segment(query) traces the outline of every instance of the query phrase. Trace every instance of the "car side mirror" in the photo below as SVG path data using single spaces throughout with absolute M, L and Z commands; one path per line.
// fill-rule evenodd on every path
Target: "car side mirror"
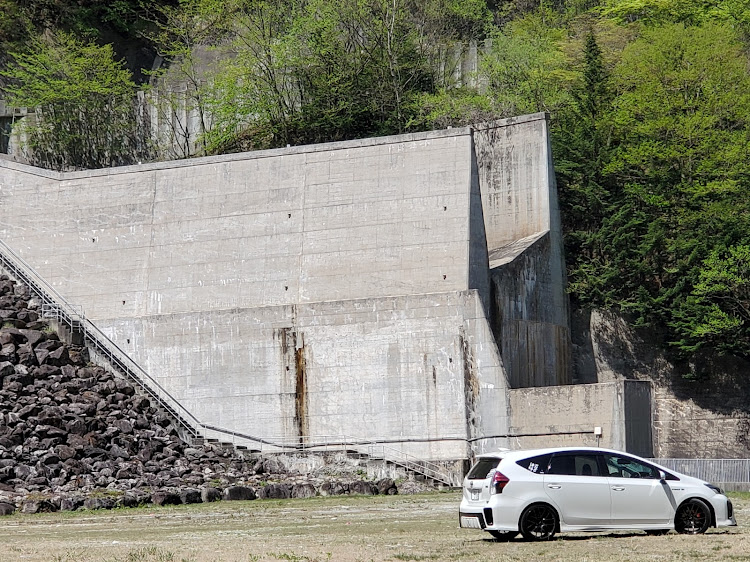
M 666 480 L 666 474 L 664 471 L 660 470 L 658 471 L 659 475 L 659 478 L 662 482 Z

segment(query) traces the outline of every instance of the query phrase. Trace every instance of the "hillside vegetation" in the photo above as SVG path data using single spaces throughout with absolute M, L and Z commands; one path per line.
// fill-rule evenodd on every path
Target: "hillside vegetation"
M 688 358 L 699 350 L 750 357 L 750 151 L 749 0 L 560 0 L 550 3 L 472 0 L 181 0 L 177 1 L 0 0 L 0 40 L 6 65 L 2 77 L 6 97 L 17 106 L 37 107 L 37 120 L 25 124 L 36 164 L 59 169 L 108 166 L 146 160 L 365 137 L 436 128 L 539 111 L 549 111 L 564 224 L 571 295 L 578 305 L 603 307 L 625 313 L 636 325 L 652 327 L 677 357 Z M 181 83 L 180 99 L 199 117 L 199 136 L 193 139 L 176 117 L 168 151 L 149 136 L 136 93 L 171 81 Z M 479 68 L 472 80 L 455 81 L 449 51 L 473 40 L 480 44 Z M 120 59 L 133 49 L 157 54 L 165 63 L 154 71 Z M 174 92 L 160 90 L 160 110 L 171 116 Z

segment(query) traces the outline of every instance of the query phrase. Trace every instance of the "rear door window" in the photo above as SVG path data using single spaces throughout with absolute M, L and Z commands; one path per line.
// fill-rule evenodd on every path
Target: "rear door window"
M 468 478 L 472 480 L 483 479 L 487 478 L 490 471 L 496 468 L 501 459 L 492 457 L 485 457 L 479 459 L 469 472 Z
M 554 455 L 550 463 L 549 474 L 583 476 L 602 476 L 597 454 L 593 454 L 584 452 L 578 453 L 573 452 Z
M 516 461 L 516 464 L 536 474 L 547 474 L 549 464 L 552 454 L 546 454 L 544 455 L 540 455 Z

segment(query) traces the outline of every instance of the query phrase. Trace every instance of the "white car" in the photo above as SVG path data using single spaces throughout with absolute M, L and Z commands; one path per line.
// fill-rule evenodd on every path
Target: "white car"
M 565 448 L 507 451 L 480 455 L 463 482 L 463 493 L 459 515 L 461 527 L 484 530 L 501 540 L 508 540 L 520 533 L 528 540 L 549 540 L 559 531 L 642 530 L 650 534 L 663 534 L 673 529 L 680 533 L 696 534 L 705 532 L 710 526 L 720 527 L 736 525 L 731 502 L 718 487 L 698 479 L 675 472 L 630 454 L 598 448 Z

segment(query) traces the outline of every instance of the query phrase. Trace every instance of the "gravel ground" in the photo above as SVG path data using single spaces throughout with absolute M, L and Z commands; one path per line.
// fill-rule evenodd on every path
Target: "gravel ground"
M 367 497 L 333 497 L 278 501 L 224 502 L 175 507 L 27 515 L 18 514 L 0 519 L 0 561 L 111 562 L 301 561 L 478 560 L 634 561 L 653 560 L 750 560 L 750 532 L 741 523 L 750 519 L 750 494 L 733 495 L 740 527 L 712 530 L 704 536 L 684 536 L 673 533 L 662 537 L 649 537 L 639 532 L 566 534 L 549 543 L 529 543 L 518 539 L 508 543 L 495 542 L 487 533 L 457 528 L 458 492 L 446 492 L 411 496 Z

